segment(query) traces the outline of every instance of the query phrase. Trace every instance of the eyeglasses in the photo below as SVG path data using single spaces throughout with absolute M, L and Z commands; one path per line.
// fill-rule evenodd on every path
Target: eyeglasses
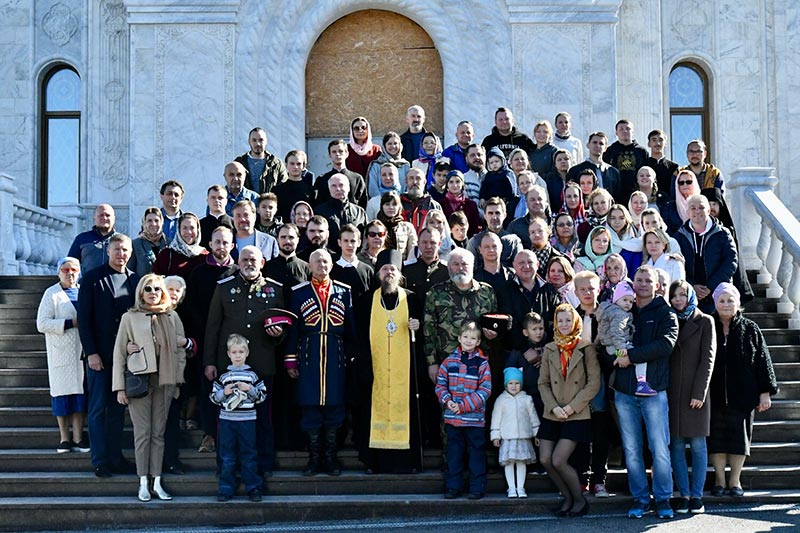
M 368 236 L 373 238 L 378 237 L 384 237 L 386 234 L 386 232 L 380 232 L 371 231 L 367 232 L 367 234 Z
M 355 125 L 354 127 L 353 125 L 353 130 L 366 130 L 367 128 L 367 126 L 365 125 Z
M 149 293 L 154 292 L 158 292 L 158 293 L 162 292 L 162 288 L 157 286 L 145 286 L 144 288 L 144 292 Z
M 686 181 L 680 180 L 682 181 L 678 181 L 678 185 L 681 186 L 685 185 L 689 185 L 693 184 L 693 181 L 691 180 L 684 180 Z
M 686 153 L 693 154 L 699 154 L 703 153 L 703 150 L 701 149 L 691 149 L 686 151 L 688 152 Z

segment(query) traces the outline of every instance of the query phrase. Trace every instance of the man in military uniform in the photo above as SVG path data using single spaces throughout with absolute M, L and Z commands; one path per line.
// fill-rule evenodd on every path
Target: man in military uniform
M 303 475 L 314 475 L 322 470 L 322 446 L 320 431 L 324 432 L 325 450 L 325 469 L 329 475 L 341 475 L 341 468 L 337 459 L 337 430 L 343 423 L 345 416 L 345 385 L 347 360 L 354 352 L 355 328 L 350 287 L 329 278 L 333 263 L 328 250 L 318 249 L 311 254 L 309 264 L 312 276 L 311 280 L 292 287 L 290 310 L 298 317 L 297 323 L 290 329 L 285 366 L 290 376 L 297 380 L 297 401 L 302 410 L 301 429 L 307 433 L 309 441 L 309 461 Z
M 264 477 L 271 476 L 274 459 L 274 436 L 271 421 L 272 399 L 272 382 L 276 367 L 276 349 L 283 334 L 282 326 L 266 326 L 267 309 L 284 308 L 283 285 L 273 280 L 262 276 L 261 271 L 265 261 L 261 250 L 254 246 L 245 246 L 240 252 L 238 261 L 239 273 L 219 280 L 209 307 L 204 349 L 205 377 L 211 381 L 224 372 L 228 365 L 227 348 L 227 337 L 234 332 L 240 334 L 249 340 L 249 351 L 248 364 L 264 382 L 268 391 L 267 400 L 257 405 L 257 441 L 259 470 Z
M 429 376 L 434 383 L 439 366 L 443 360 L 455 350 L 458 345 L 459 330 L 465 321 L 479 321 L 483 314 L 497 312 L 497 300 L 493 289 L 488 284 L 475 281 L 473 277 L 474 255 L 466 249 L 457 248 L 450 253 L 448 264 L 450 280 L 434 286 L 428 293 L 425 300 L 424 323 L 424 348 L 427 360 Z M 496 339 L 497 332 L 483 328 L 483 335 L 488 340 Z

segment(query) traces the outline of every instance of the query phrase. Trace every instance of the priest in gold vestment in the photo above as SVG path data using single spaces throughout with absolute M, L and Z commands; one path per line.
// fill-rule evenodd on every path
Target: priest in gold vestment
M 361 394 L 359 400 L 362 424 L 359 442 L 360 459 L 364 462 L 368 473 L 408 473 L 421 470 L 421 447 L 419 435 L 419 400 L 417 394 L 419 379 L 425 379 L 426 365 L 420 347 L 415 346 L 413 332 L 419 331 L 422 308 L 415 294 L 401 287 L 402 256 L 396 250 L 386 249 L 377 256 L 376 274 L 380 288 L 363 296 L 356 308 L 359 350 L 357 369 Z

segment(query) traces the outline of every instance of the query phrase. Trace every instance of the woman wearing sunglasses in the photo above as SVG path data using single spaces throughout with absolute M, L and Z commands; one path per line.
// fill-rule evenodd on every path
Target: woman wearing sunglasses
M 137 475 L 141 478 L 137 497 L 142 501 L 149 501 L 152 493 L 162 500 L 169 500 L 173 497 L 164 489 L 161 478 L 164 449 L 164 434 L 169 407 L 177 392 L 177 385 L 184 382 L 184 371 L 187 349 L 193 349 L 193 343 L 184 336 L 184 328 L 173 306 L 162 277 L 155 274 L 148 274 L 141 278 L 136 289 L 134 306 L 122 316 L 115 344 L 112 388 L 116 393 L 119 404 L 128 405 L 133 426 Z M 126 371 L 133 360 L 137 362 L 136 370 L 131 364 L 130 370 L 138 375 L 145 375 L 149 383 L 145 395 L 136 398 L 128 397 L 126 389 Z
M 665 204 L 661 212 L 662 217 L 667 226 L 668 233 L 673 236 L 683 224 L 689 219 L 688 202 L 688 198 L 693 195 L 700 194 L 700 187 L 695 173 L 688 169 L 678 170 L 675 180 L 675 199 L 670 201 Z

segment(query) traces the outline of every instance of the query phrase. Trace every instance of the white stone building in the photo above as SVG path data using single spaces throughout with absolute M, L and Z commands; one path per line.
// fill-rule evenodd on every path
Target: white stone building
M 404 131 L 403 112 L 412 102 L 424 105 L 447 146 L 460 119 L 474 122 L 478 140 L 491 131 L 494 111 L 501 104 L 513 109 L 519 127 L 530 135 L 533 123 L 565 109 L 573 115 L 574 134 L 584 139 L 591 130 L 605 130 L 613 140 L 614 122 L 622 117 L 632 120 L 643 145 L 650 129 L 663 128 L 680 142 L 699 135 L 707 139 L 712 162 L 728 176 L 741 167 L 774 167 L 780 182 L 775 192 L 796 214 L 799 203 L 800 103 L 795 101 L 800 79 L 800 4 L 793 0 L 297 0 L 0 0 L 0 217 L 0 272 L 44 273 L 65 250 L 75 232 L 91 227 L 91 209 L 99 202 L 111 202 L 118 211 L 118 228 L 136 233 L 143 207 L 158 204 L 158 185 L 167 178 L 179 179 L 188 187 L 185 209 L 203 211 L 207 186 L 221 181 L 224 164 L 247 150 L 247 132 L 257 124 L 268 131 L 270 151 L 282 157 L 290 148 L 308 149 L 314 172 L 326 172 L 319 146 L 329 137 L 347 134 L 347 121 L 337 133 L 323 123 L 335 107 L 345 118 L 397 109 L 395 121 L 379 119 L 376 136 L 391 128 Z M 335 70 L 358 98 L 309 107 L 308 101 L 326 88 L 324 70 Z M 405 46 L 401 25 L 414 22 L 430 40 L 425 58 Z M 321 51 L 326 29 L 349 14 L 356 40 L 328 31 L 332 45 Z M 384 70 L 353 72 L 335 58 L 374 58 Z M 395 13 L 388 26 L 371 23 L 375 10 Z M 388 37 L 403 54 L 387 55 L 377 42 Z M 389 95 L 398 84 L 410 81 L 396 100 Z M 671 158 L 684 161 L 683 146 Z M 317 52 L 321 61 L 308 61 Z

